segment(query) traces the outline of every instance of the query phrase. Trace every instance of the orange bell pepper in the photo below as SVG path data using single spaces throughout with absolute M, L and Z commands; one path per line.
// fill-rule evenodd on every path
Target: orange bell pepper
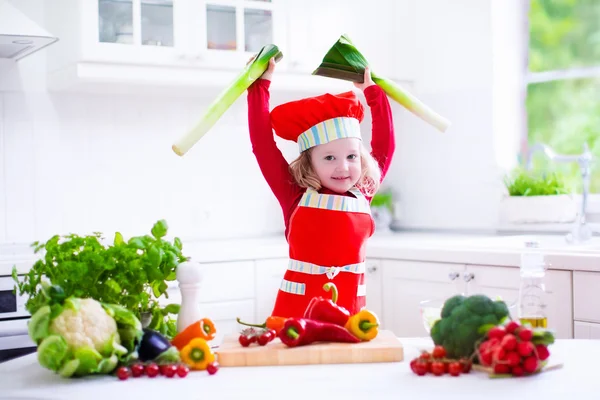
M 171 340 L 171 344 L 178 348 L 180 351 L 192 340 L 196 338 L 201 338 L 207 341 L 214 339 L 216 334 L 216 329 L 214 324 L 209 318 L 204 318 L 191 324 L 178 334 Z

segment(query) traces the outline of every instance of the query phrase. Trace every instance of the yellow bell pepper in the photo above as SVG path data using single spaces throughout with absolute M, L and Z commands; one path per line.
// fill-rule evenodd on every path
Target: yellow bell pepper
M 186 345 L 182 349 L 180 353 L 181 360 L 193 370 L 203 370 L 207 369 L 207 366 L 215 361 L 215 355 L 211 350 L 206 340 L 202 338 L 194 338 Z
M 363 309 L 349 318 L 345 326 L 345 328 L 358 338 L 364 341 L 369 341 L 377 336 L 379 323 L 377 316 L 369 310 Z

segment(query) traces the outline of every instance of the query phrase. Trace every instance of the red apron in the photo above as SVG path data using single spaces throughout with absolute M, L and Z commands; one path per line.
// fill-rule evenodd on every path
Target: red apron
M 284 317 L 302 317 L 308 304 L 313 297 L 321 296 L 331 299 L 331 293 L 323 291 L 323 285 L 328 282 L 334 282 L 339 292 L 337 304 L 344 307 L 352 314 L 357 312 L 366 305 L 366 288 L 364 280 L 365 266 L 365 249 L 366 241 L 374 233 L 374 222 L 371 216 L 369 203 L 359 190 L 353 188 L 350 192 L 355 196 L 349 196 L 322 194 L 308 188 L 291 217 L 288 235 L 289 251 L 289 264 L 279 289 L 272 315 Z

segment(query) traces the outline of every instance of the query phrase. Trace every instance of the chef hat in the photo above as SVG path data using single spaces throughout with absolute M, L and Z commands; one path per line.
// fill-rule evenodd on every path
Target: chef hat
M 327 143 L 340 138 L 356 138 L 361 139 L 360 126 L 364 116 L 364 108 L 353 90 L 336 95 L 328 94 L 303 99 L 282 104 L 274 108 L 271 112 L 272 127 L 277 135 L 286 140 L 297 141 L 301 153 L 302 152 L 316 145 Z

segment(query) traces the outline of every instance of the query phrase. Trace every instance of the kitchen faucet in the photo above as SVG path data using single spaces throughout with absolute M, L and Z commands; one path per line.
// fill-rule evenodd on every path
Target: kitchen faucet
M 583 243 L 589 240 L 592 235 L 592 230 L 586 223 L 586 215 L 591 173 L 591 166 L 593 158 L 592 154 L 587 143 L 584 143 L 583 149 L 583 153 L 576 155 L 557 154 L 548 144 L 539 143 L 534 145 L 528 150 L 526 167 L 529 171 L 532 167 L 532 163 L 533 155 L 538 152 L 542 152 L 548 159 L 555 162 L 564 163 L 577 162 L 579 165 L 583 184 L 582 193 L 582 200 L 578 218 L 572 231 L 566 236 L 566 240 L 570 243 Z

